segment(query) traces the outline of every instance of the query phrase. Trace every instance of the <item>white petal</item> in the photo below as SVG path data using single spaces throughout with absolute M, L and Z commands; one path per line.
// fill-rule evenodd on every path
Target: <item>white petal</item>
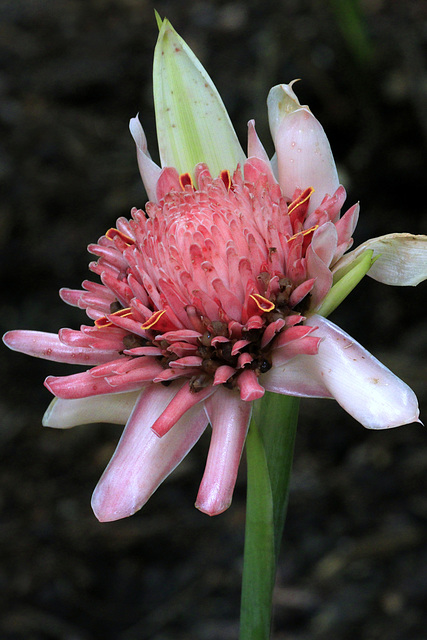
M 83 424 L 88 424 L 100 422 L 125 425 L 141 392 L 139 389 L 138 391 L 114 394 L 110 394 L 77 399 L 66 399 L 54 398 L 50 404 L 43 417 L 43 425 L 48 427 L 64 429 Z
M 275 360 L 282 359 L 273 355 L 273 366 L 267 373 L 260 376 L 260 382 L 265 389 L 272 392 L 285 395 L 290 395 L 298 397 L 327 398 L 332 398 L 332 395 L 324 385 L 322 380 L 319 381 L 311 369 L 312 361 L 316 356 L 312 355 L 301 355 L 293 358 L 284 364 L 275 365 Z
M 374 256 L 379 256 L 368 272 L 372 278 L 385 284 L 405 286 L 414 286 L 427 279 L 427 235 L 415 235 L 407 233 L 393 233 L 368 240 L 354 250 L 343 257 L 334 267 L 334 272 L 346 266 L 354 260 L 366 249 L 373 249 Z
M 306 374 L 322 382 L 342 407 L 365 427 L 378 429 L 394 427 L 419 421 L 418 403 L 414 392 L 401 380 L 341 329 L 321 316 L 315 315 L 306 320 L 305 324 L 319 327 L 315 334 L 325 338 L 320 345 L 318 354 L 306 357 Z
M 144 131 L 137 116 L 129 121 L 129 126 L 130 132 L 135 142 L 137 149 L 137 158 L 140 174 L 144 184 L 149 200 L 156 202 L 156 184 L 161 172 L 161 168 L 151 160 L 150 156 L 147 149 L 147 143 Z
M 112 458 L 93 493 L 92 506 L 95 514 L 101 522 L 117 520 L 131 515 L 141 508 L 160 484 L 181 461 L 199 438 L 207 425 L 207 418 L 201 403 L 188 411 L 167 434 L 160 438 L 153 433 L 151 427 L 181 387 L 181 383 L 173 383 L 167 387 L 159 384 L 152 384 L 143 392 L 135 406 Z

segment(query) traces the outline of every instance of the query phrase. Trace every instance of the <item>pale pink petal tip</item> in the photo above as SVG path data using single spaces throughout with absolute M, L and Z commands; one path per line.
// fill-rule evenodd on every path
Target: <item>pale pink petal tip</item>
M 267 163 L 270 161 L 264 147 L 261 142 L 257 134 L 255 127 L 255 120 L 250 120 L 248 123 L 248 158 L 252 157 L 256 157 L 261 159 Z
M 120 424 L 124 425 L 127 421 L 138 398 L 140 391 L 105 395 L 76 399 L 63 399 L 57 398 L 53 399 L 43 417 L 43 426 L 54 428 L 65 429 L 83 424 L 88 424 L 104 422 L 114 424 Z
M 63 343 L 57 334 L 45 332 L 29 330 L 13 330 L 6 333 L 3 337 L 3 341 L 6 346 L 12 350 L 43 359 L 71 364 L 95 365 L 106 362 L 117 356 L 117 351 L 112 349 L 108 350 L 85 347 L 73 347 Z
M 227 510 L 231 506 L 232 500 L 232 491 L 225 496 L 224 496 L 221 487 L 218 485 L 214 485 L 210 487 L 208 495 L 199 494 L 194 506 L 205 515 L 214 516 L 219 515 Z
M 220 388 L 215 395 L 205 401 L 205 406 L 212 428 L 212 436 L 205 470 L 195 505 L 199 510 L 211 516 L 217 515 L 225 511 L 230 506 L 235 485 L 241 456 L 246 437 L 250 419 L 252 404 L 241 400 L 236 392 Z
M 152 384 L 143 393 L 137 402 L 112 458 L 93 493 L 92 500 L 93 511 L 100 522 L 114 521 L 132 515 L 142 507 L 157 488 L 181 461 L 199 438 L 207 425 L 207 418 L 201 405 L 189 410 L 183 418 L 177 422 L 171 430 L 161 438 L 155 435 L 151 428 L 157 418 L 164 410 L 179 389 L 179 384 L 174 383 L 167 387 Z

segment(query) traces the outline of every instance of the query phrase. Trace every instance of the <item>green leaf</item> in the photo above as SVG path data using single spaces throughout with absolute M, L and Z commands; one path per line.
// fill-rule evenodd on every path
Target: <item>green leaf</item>
M 153 72 L 153 84 L 158 142 L 162 166 L 175 166 L 179 173 L 193 173 L 196 163 L 205 162 L 215 178 L 222 170 L 234 171 L 238 164 L 245 162 L 245 156 L 223 103 L 219 94 L 207 73 L 191 50 L 166 19 L 162 23 L 155 50 Z
M 352 262 L 338 271 L 334 275 L 334 284 L 315 312 L 325 317 L 331 314 L 356 286 L 369 270 L 376 258 L 373 259 L 373 250 L 366 250 Z

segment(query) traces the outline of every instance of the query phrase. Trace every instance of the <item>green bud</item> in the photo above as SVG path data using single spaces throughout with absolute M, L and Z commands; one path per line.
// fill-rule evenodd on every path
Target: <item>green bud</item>
M 153 84 L 157 131 L 161 165 L 175 167 L 179 173 L 192 172 L 197 163 L 206 162 L 214 178 L 223 170 L 234 171 L 238 164 L 245 162 L 245 156 L 221 98 L 208 74 L 182 38 L 178 35 L 166 18 L 161 24 L 160 31 L 154 55 Z

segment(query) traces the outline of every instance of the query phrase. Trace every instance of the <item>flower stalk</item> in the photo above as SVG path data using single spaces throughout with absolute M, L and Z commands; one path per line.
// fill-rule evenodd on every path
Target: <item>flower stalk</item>
M 274 582 L 287 508 L 295 439 L 298 419 L 299 399 L 291 396 L 278 396 L 268 393 L 261 399 L 254 403 L 253 415 L 246 443 L 247 475 L 247 490 L 246 519 L 240 626 L 240 640 L 267 640 L 270 636 Z

